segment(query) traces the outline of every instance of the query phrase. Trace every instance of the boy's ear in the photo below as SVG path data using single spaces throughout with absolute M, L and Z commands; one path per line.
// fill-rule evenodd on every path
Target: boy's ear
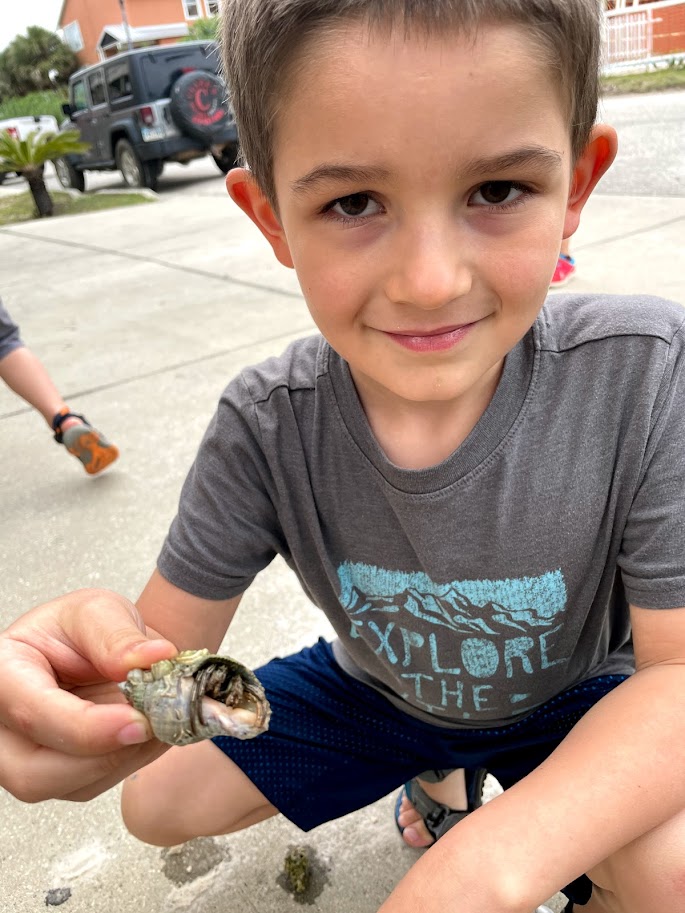
M 581 213 L 584 206 L 598 182 L 612 164 L 617 152 L 617 140 L 616 131 L 608 125 L 598 124 L 593 128 L 587 145 L 576 161 L 572 176 L 563 234 L 564 239 L 569 238 L 578 228 Z
M 288 268 L 295 268 L 293 263 L 283 229 L 274 210 L 255 181 L 251 172 L 243 168 L 236 168 L 229 171 L 226 178 L 226 184 L 229 194 L 235 203 L 244 211 L 260 230 L 271 246 L 279 262 Z

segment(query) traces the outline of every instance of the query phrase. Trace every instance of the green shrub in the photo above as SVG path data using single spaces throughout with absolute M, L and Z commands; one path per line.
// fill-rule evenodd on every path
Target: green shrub
M 183 39 L 187 41 L 200 40 L 207 40 L 218 41 L 219 18 L 215 16 L 213 17 L 199 19 L 189 24 L 187 38 Z
M 61 105 L 68 100 L 66 93 L 51 91 L 31 93 L 21 97 L 9 97 L 0 101 L 0 120 L 22 116 L 53 115 L 60 124 L 64 119 L 64 115 L 61 109 Z

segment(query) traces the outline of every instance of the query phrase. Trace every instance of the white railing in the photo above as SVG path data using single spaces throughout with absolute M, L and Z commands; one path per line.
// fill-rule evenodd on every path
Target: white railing
M 658 65 L 680 57 L 685 57 L 685 0 L 658 0 L 658 2 L 638 3 L 628 0 L 633 5 L 626 5 L 625 0 L 615 9 L 604 12 L 604 58 L 603 69 L 604 73 L 630 69 L 644 69 L 652 65 Z M 662 49 L 665 41 L 668 48 L 666 54 Z

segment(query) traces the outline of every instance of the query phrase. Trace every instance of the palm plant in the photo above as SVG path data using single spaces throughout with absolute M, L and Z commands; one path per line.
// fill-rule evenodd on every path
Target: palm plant
M 37 26 L 32 26 L 27 29 L 26 35 L 18 35 L 0 54 L 0 84 L 3 96 L 24 95 L 31 92 L 52 89 L 53 85 L 49 75 L 51 70 L 57 70 L 59 84 L 66 85 L 68 78 L 78 67 L 78 61 L 75 54 L 61 40 L 55 33 Z
M 89 148 L 89 144 L 80 141 L 78 130 L 68 130 L 63 132 L 38 134 L 34 132 L 30 133 L 25 140 L 20 140 L 6 132 L 0 132 L 0 172 L 14 171 L 26 180 L 34 200 L 39 217 L 51 216 L 53 212 L 53 201 L 47 189 L 44 179 L 45 162 L 76 153 L 83 153 Z

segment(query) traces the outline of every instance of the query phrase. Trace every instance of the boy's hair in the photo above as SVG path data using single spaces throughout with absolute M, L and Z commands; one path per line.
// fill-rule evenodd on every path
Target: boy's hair
M 269 201 L 276 206 L 273 176 L 273 140 L 275 116 L 287 93 L 295 62 L 308 40 L 353 21 L 366 22 L 370 26 L 390 28 L 398 25 L 405 30 L 440 36 L 451 30 L 473 36 L 480 25 L 509 24 L 522 26 L 538 47 L 543 61 L 553 71 L 566 106 L 574 159 L 584 149 L 596 118 L 599 88 L 600 0 L 224 0 L 222 18 L 223 65 L 239 132 L 242 158 Z

